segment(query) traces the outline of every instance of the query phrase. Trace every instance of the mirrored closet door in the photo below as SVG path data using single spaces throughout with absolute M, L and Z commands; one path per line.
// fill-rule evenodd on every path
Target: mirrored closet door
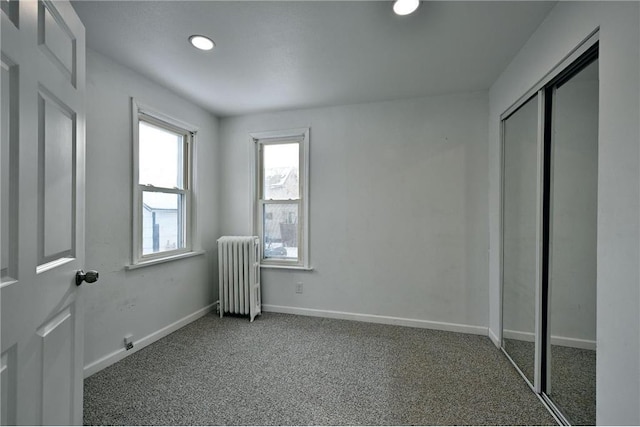
M 598 126 L 598 41 L 570 61 L 528 98 L 503 117 L 502 126 L 503 157 L 502 210 L 502 349 L 534 391 L 539 394 L 560 422 L 569 425 L 595 425 L 596 295 L 596 263 Z
M 548 258 L 549 262 L 547 306 L 548 321 L 546 343 L 546 377 L 543 389 L 571 425 L 595 425 L 596 297 L 597 170 L 598 130 L 598 61 L 594 60 L 574 74 L 550 88 L 547 93 L 551 98 L 550 178 L 549 233 Z
M 535 349 L 537 286 L 537 266 L 540 258 L 536 255 L 538 232 L 539 212 L 537 208 L 539 199 L 538 140 L 538 126 L 539 96 L 535 95 L 503 122 L 504 145 L 503 150 L 503 305 L 503 346 L 505 351 L 532 387 L 535 382 L 536 353 Z

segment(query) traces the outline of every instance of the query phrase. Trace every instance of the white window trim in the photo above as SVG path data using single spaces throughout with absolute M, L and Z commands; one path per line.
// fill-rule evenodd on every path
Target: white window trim
M 287 141 L 298 142 L 300 146 L 299 178 L 301 182 L 301 190 L 300 211 L 298 217 L 299 227 L 298 246 L 299 260 L 291 261 L 280 259 L 260 259 L 261 267 L 277 268 L 301 270 L 313 270 L 310 265 L 309 236 L 309 202 L 310 198 L 309 187 L 309 128 L 294 129 L 277 131 L 255 132 L 250 133 L 250 140 L 253 156 L 250 169 L 251 219 L 251 227 L 253 234 L 260 237 L 262 247 L 262 240 L 260 204 L 259 198 L 260 160 L 259 148 L 261 144 L 280 143 Z
M 132 198 L 133 202 L 132 233 L 132 254 L 131 265 L 125 266 L 128 270 L 194 256 L 202 253 L 196 231 L 196 164 L 195 160 L 197 127 L 181 120 L 174 118 L 145 105 L 131 98 L 132 106 Z M 184 194 L 185 222 L 185 247 L 169 251 L 165 251 L 155 254 L 142 255 L 142 192 L 155 188 L 139 185 L 139 120 L 142 118 L 149 123 L 158 125 L 186 135 L 187 155 L 186 190 L 169 190 L 165 192 L 179 192 Z

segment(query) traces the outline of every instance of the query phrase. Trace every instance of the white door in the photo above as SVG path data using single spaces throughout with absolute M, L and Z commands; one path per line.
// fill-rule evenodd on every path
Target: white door
M 85 82 L 85 29 L 67 0 L 2 0 L 1 28 L 2 78 L 1 106 L 2 124 L 1 176 L 2 198 L 0 215 L 2 226 L 0 234 L 2 267 L 0 298 L 1 302 L 1 424 L 63 425 L 82 424 L 83 344 L 81 290 L 75 283 L 76 271 L 84 268 Z

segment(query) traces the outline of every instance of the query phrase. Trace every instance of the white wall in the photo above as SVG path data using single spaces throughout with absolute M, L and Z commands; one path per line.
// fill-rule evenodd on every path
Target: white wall
M 597 424 L 640 424 L 640 321 L 639 317 L 640 291 L 639 249 L 640 197 L 639 102 L 640 84 L 639 13 L 638 3 L 588 2 L 560 2 L 553 10 L 490 89 L 489 157 L 490 293 L 490 331 L 494 339 L 500 335 L 499 245 L 500 241 L 499 218 L 500 199 L 499 190 L 500 165 L 499 160 L 499 115 L 529 89 L 595 29 L 600 27 L 600 89 L 598 173 L 597 292 Z
M 85 288 L 85 365 L 90 373 L 123 356 L 123 336 L 133 333 L 135 341 L 162 330 L 173 323 L 211 304 L 217 297 L 217 270 L 215 248 L 218 231 L 219 192 L 217 184 L 219 180 L 217 119 L 209 113 L 128 69 L 93 51 L 87 49 L 87 169 L 86 268 L 100 271 L 100 281 Z M 131 177 L 132 164 L 131 97 L 156 110 L 199 127 L 196 143 L 197 219 L 197 236 L 206 254 L 190 258 L 128 271 L 124 269 L 131 261 L 132 210 Z
M 412 320 L 404 323 L 472 332 L 485 333 L 488 324 L 487 183 L 487 93 L 476 93 L 305 110 L 220 119 L 223 190 L 222 234 L 246 234 L 251 232 L 250 160 L 252 156 L 249 132 L 310 127 L 310 249 L 312 272 L 287 271 L 263 269 L 263 301 L 267 309 L 344 317 L 346 313 L 370 316 L 361 318 L 374 321 L 391 321 L 371 316 L 384 316 Z M 304 294 L 295 294 L 295 284 L 298 280 L 304 283 Z

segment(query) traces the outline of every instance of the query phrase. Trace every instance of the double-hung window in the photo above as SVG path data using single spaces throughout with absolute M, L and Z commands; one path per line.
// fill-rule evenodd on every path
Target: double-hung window
M 261 265 L 266 266 L 273 266 L 299 268 L 309 268 L 308 176 L 309 128 L 286 131 L 253 133 L 251 135 L 255 148 L 254 232 L 260 237 L 262 248 Z
M 134 102 L 134 212 L 133 263 L 138 264 L 171 257 L 190 252 L 192 248 L 191 222 L 192 208 L 192 148 L 195 131 L 165 117 L 149 112 Z

